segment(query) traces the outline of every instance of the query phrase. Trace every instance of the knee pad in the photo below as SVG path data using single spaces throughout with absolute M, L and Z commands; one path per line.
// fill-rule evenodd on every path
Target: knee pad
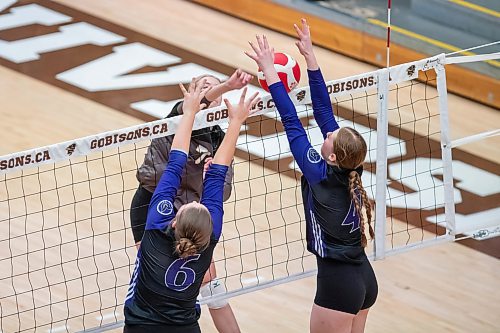
M 200 291 L 200 295 L 204 298 L 218 295 L 226 293 L 226 289 L 224 284 L 218 279 L 214 279 L 205 285 L 201 287 Z M 206 305 L 211 309 L 218 309 L 222 308 L 228 304 L 228 302 L 225 298 L 221 300 L 213 301 L 209 301 Z

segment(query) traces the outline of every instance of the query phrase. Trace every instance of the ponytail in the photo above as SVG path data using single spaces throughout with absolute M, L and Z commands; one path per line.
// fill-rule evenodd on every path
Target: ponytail
M 189 204 L 183 205 L 176 215 L 176 225 L 174 231 L 176 241 L 175 242 L 175 252 L 182 258 L 186 258 L 200 252 L 204 251 L 209 245 L 213 229 L 211 216 L 207 208 L 200 204 L 193 205 L 193 203 Z
M 179 257 L 184 258 L 186 258 L 193 255 L 197 253 L 197 249 L 196 247 L 190 239 L 186 238 L 180 238 L 176 243 L 175 250 L 179 256 Z

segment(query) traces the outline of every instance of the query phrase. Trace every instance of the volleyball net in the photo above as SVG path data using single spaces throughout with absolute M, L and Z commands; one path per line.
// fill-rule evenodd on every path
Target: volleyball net
M 151 140 L 175 133 L 180 118 L 175 117 L 0 157 L 0 328 L 2 332 L 53 331 L 103 331 L 123 324 L 122 307 L 135 260 L 136 250 L 130 226 L 130 204 L 138 185 L 136 174 Z M 495 131 L 452 143 L 449 133 L 445 65 L 452 60 L 439 56 L 328 82 L 327 86 L 339 126 L 353 126 L 365 138 L 368 148 L 362 179 L 369 198 L 373 200 L 376 236 L 367 249 L 369 255 L 376 259 L 407 250 L 453 240 L 458 233 L 474 235 L 480 230 L 495 230 L 495 225 L 456 225 L 455 203 L 463 198 L 454 184 L 453 167 L 466 168 L 463 161 L 452 161 L 452 146 L 499 133 Z M 214 254 L 218 278 L 226 285 L 227 293 L 202 299 L 202 303 L 218 298 L 227 298 L 315 274 L 315 259 L 306 249 L 304 216 L 300 186 L 300 171 L 294 161 L 278 114 L 270 96 L 266 94 L 258 105 L 258 115 L 248 119 L 241 131 L 235 156 L 231 197 L 225 203 L 223 234 Z M 309 88 L 303 87 L 290 92 L 300 118 L 314 147 L 318 149 L 324 141 L 312 112 Z M 199 112 L 195 121 L 195 129 L 218 125 L 227 126 L 227 110 L 223 106 Z M 462 173 L 459 177 L 464 187 L 469 182 Z M 485 194 L 491 196 L 499 195 L 494 188 Z M 473 56 L 459 61 L 477 61 Z M 477 177 L 481 170 L 474 170 Z

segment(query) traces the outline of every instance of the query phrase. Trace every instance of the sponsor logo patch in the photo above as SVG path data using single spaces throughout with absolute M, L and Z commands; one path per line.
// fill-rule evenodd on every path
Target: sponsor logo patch
M 161 200 L 157 205 L 157 211 L 162 215 L 167 216 L 173 213 L 173 205 L 170 201 L 166 200 Z

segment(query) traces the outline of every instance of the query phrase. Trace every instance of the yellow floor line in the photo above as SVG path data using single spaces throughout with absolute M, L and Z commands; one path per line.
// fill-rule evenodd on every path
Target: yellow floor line
M 413 32 L 396 26 L 392 25 L 391 30 L 410 37 L 419 40 L 423 41 L 432 45 L 434 45 L 443 49 L 451 51 L 456 52 L 460 51 L 462 52 L 458 52 L 463 55 L 476 55 L 475 53 L 468 51 L 461 51 L 462 50 L 462 49 L 452 45 L 430 38 Z M 368 22 L 381 27 L 387 27 L 387 23 L 376 19 L 368 19 Z M 484 62 L 486 62 L 493 66 L 500 68 L 500 62 L 493 60 L 488 60 Z
M 448 0 L 448 1 L 467 8 L 486 14 L 496 17 L 500 17 L 500 12 L 484 7 L 475 4 L 462 0 Z

